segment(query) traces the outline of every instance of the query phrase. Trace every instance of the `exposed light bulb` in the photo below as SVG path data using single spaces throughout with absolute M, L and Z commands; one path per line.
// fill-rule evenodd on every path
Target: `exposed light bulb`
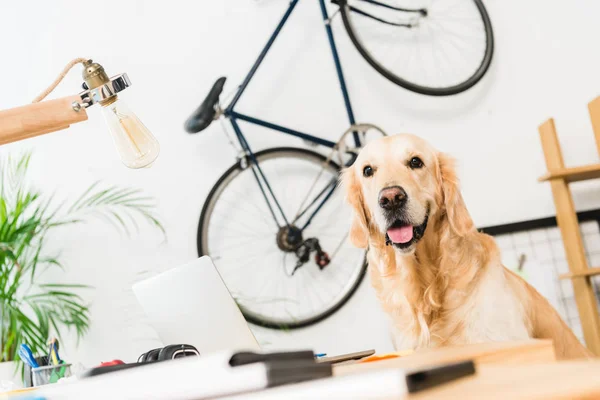
M 135 169 L 149 167 L 159 155 L 160 147 L 158 142 L 152 134 L 133 112 L 130 110 L 122 100 L 116 98 L 115 100 L 103 106 L 103 113 L 112 136 L 114 143 L 122 161 L 127 167 Z

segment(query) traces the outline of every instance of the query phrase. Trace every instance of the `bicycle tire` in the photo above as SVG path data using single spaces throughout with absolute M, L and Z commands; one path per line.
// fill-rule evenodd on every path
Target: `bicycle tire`
M 486 40 L 486 49 L 480 65 L 468 79 L 456 85 L 445 87 L 430 87 L 414 83 L 395 74 L 378 62 L 365 47 L 356 33 L 349 16 L 351 12 L 348 5 L 348 0 L 338 0 L 340 8 L 343 24 L 352 42 L 361 55 L 373 68 L 390 81 L 406 89 L 416 93 L 432 96 L 448 96 L 461 93 L 471 88 L 481 80 L 488 70 L 492 61 L 494 50 L 494 39 L 491 21 L 486 9 L 481 0 L 473 0 L 478 10 L 485 28 Z
M 365 252 L 363 261 L 356 279 L 351 285 L 348 291 L 333 305 L 312 318 L 300 321 L 287 323 L 283 324 L 266 319 L 249 312 L 240 306 L 242 313 L 248 322 L 266 328 L 287 330 L 305 327 L 320 322 L 333 314 L 341 308 L 349 300 L 359 287 L 363 279 L 367 269 L 366 252 Z M 207 233 L 211 214 L 219 195 L 234 177 L 232 179 L 232 174 L 239 173 L 245 169 L 242 165 L 242 161 L 240 160 L 230 167 L 217 181 L 211 190 L 203 205 L 199 221 L 197 235 L 197 248 L 199 256 L 207 255 L 210 256 L 207 243 L 208 239 Z M 318 162 L 322 163 L 326 161 L 325 157 L 319 153 L 310 150 L 292 147 L 279 147 L 267 149 L 254 154 L 259 163 L 270 157 L 274 157 L 279 155 L 286 156 L 293 154 L 299 156 L 311 158 Z M 335 167 L 339 172 L 340 168 L 339 165 L 332 161 L 329 161 L 329 165 Z M 218 261 L 215 264 L 218 270 Z

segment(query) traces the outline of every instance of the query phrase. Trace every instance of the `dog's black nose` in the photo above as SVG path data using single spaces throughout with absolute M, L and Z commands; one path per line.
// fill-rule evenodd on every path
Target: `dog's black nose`
M 395 186 L 382 189 L 379 195 L 379 204 L 381 208 L 388 210 L 398 209 L 404 205 L 406 201 L 407 195 L 404 189 L 399 186 Z

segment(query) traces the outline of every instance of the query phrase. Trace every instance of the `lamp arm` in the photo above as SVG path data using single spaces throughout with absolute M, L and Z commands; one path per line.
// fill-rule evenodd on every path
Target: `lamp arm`
M 68 128 L 72 124 L 84 121 L 88 119 L 86 111 L 83 106 L 77 107 L 72 105 L 75 103 L 81 103 L 81 95 L 74 95 L 57 99 L 27 105 L 6 110 L 0 111 L 0 145 Z

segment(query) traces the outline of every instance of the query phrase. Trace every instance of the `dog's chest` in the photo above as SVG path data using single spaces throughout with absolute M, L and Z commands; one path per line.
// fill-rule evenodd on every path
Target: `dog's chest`
M 375 269 L 371 274 L 373 286 L 384 309 L 393 320 L 395 347 L 399 349 L 427 347 L 452 344 L 464 344 L 491 341 L 518 340 L 530 337 L 525 321 L 523 308 L 506 283 L 500 267 L 493 266 L 481 279 L 475 290 L 468 292 L 453 290 L 447 291 L 442 301 L 440 312 L 428 315 L 426 299 L 421 298 L 414 302 L 409 301 L 410 296 L 406 292 L 410 289 L 405 281 L 406 277 L 399 273 L 386 277 L 381 277 Z
M 404 283 L 402 274 L 398 273 L 390 276 L 381 276 L 380 271 L 375 262 L 370 262 L 369 267 L 371 278 L 371 283 L 374 288 L 379 301 L 383 309 L 391 319 L 393 332 L 394 344 L 396 349 L 404 349 L 422 347 L 419 343 L 419 337 L 422 330 L 419 322 L 419 318 L 414 306 L 409 301 L 403 288 Z
M 486 272 L 474 291 L 466 295 L 462 294 L 464 298 L 462 304 L 458 305 L 455 312 L 451 316 L 453 320 L 462 319 L 464 331 L 458 343 L 473 343 L 491 341 L 502 341 L 527 339 L 531 336 L 529 330 L 527 322 L 525 308 L 508 283 L 502 265 L 498 264 L 487 266 Z M 458 298 L 459 293 L 450 293 L 446 296 Z

